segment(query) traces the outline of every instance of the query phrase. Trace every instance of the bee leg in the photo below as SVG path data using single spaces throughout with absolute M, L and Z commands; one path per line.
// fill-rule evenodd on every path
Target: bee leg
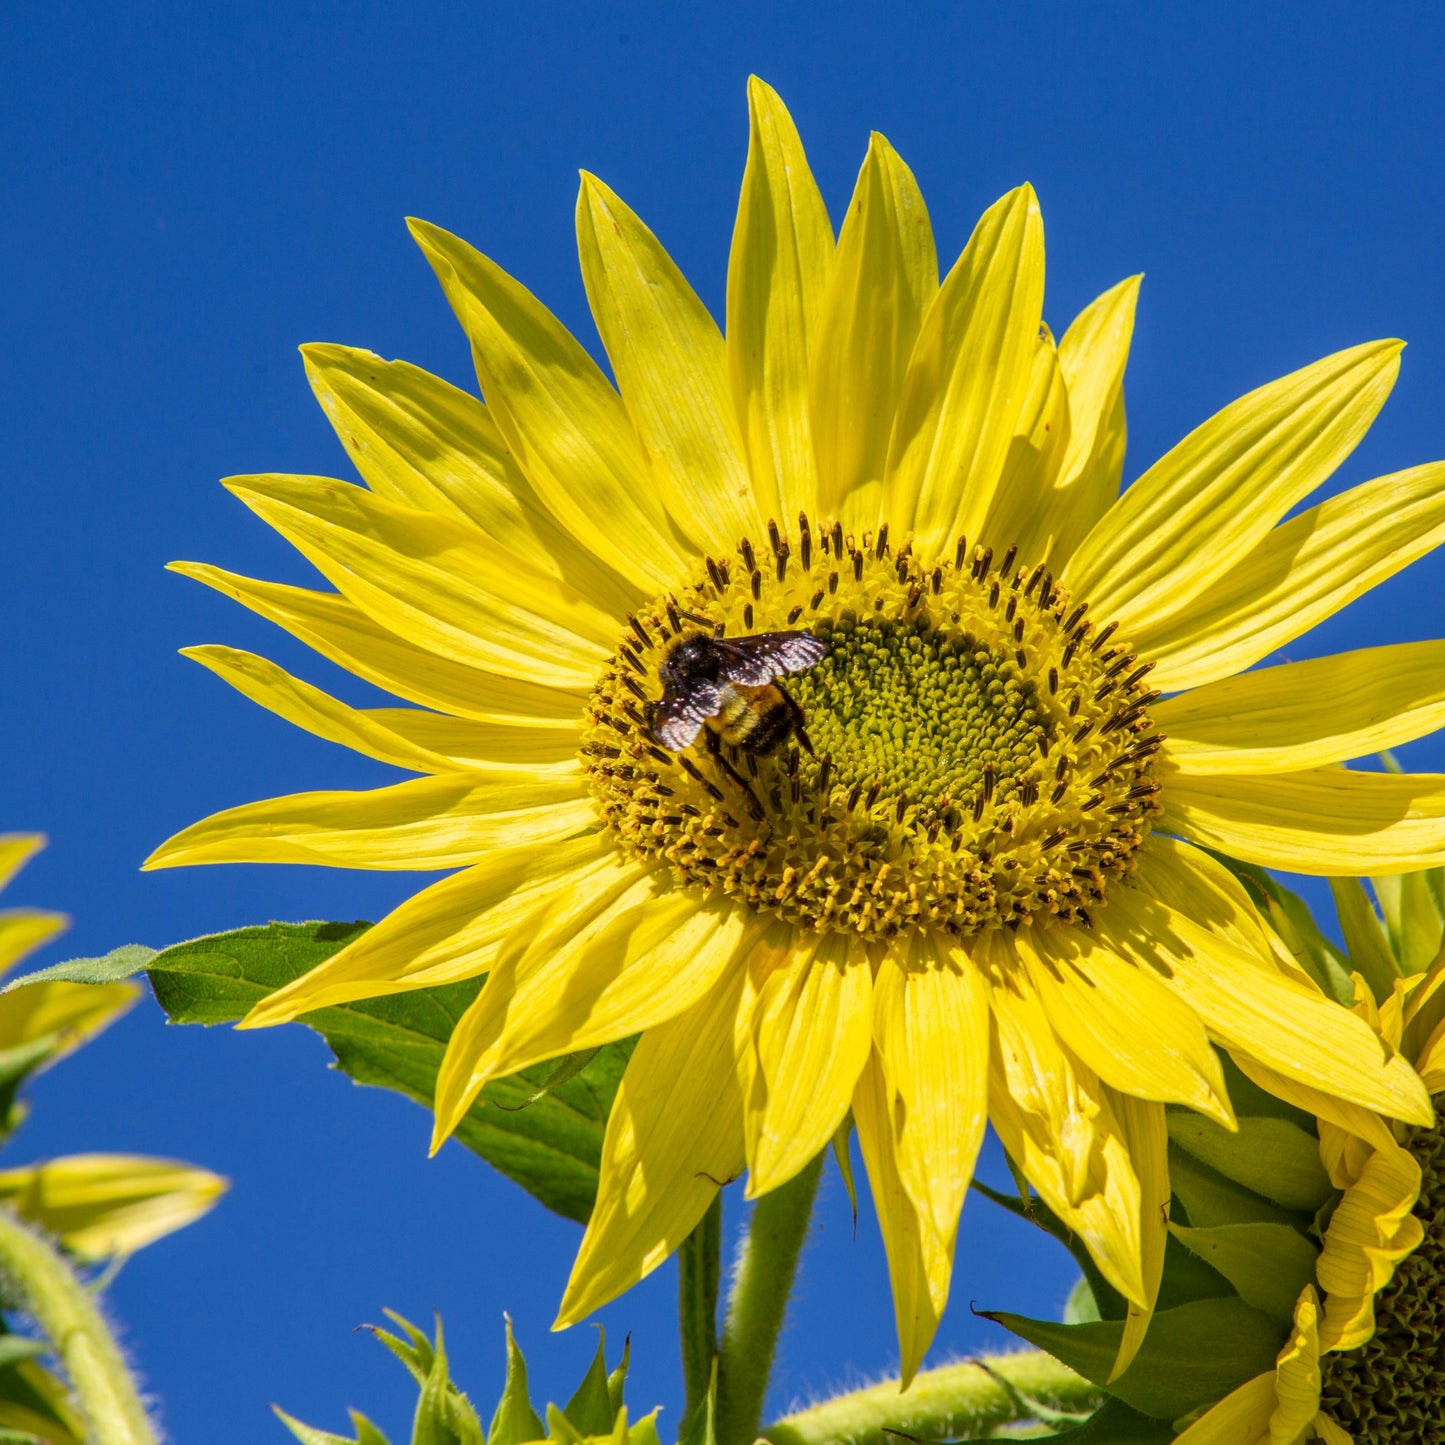
M 703 731 L 708 752 L 714 758 L 722 772 L 740 789 L 747 801 L 749 810 L 757 821 L 762 821 L 765 816 L 763 809 L 749 783 L 733 766 L 723 754 L 720 737 L 712 728 L 704 727 Z
M 778 691 L 787 704 L 792 720 L 792 730 L 805 750 L 811 755 L 816 755 L 805 728 L 805 720 L 801 707 L 782 684 L 775 682 Z

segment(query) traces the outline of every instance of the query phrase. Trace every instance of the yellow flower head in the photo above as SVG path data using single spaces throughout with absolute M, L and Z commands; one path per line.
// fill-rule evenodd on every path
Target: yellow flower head
M 297 546 L 337 590 L 315 592 L 182 566 L 413 707 L 354 710 L 252 655 L 212 646 L 191 654 L 256 701 L 316 733 L 423 776 L 367 794 L 313 793 L 250 804 L 197 823 L 161 846 L 151 866 L 267 860 L 381 868 L 459 868 L 251 1015 L 266 1025 L 327 1004 L 490 973 L 452 1040 L 435 1101 L 439 1142 L 493 1077 L 640 1032 L 607 1132 L 599 1197 L 560 1315 L 576 1321 L 657 1266 L 701 1218 L 720 1184 L 746 1171 L 753 1196 L 792 1178 L 853 1113 L 889 1255 L 906 1377 L 917 1367 L 945 1303 L 961 1206 L 986 1123 L 1136 1311 L 1123 1355 L 1135 1349 L 1158 1288 L 1167 1196 L 1163 1104 L 1180 1102 L 1231 1125 L 1216 1044 L 1286 1080 L 1393 1118 L 1428 1121 L 1429 1101 L 1411 1069 L 1283 956 L 1234 879 L 1200 845 L 1295 872 L 1392 874 L 1445 860 L 1445 779 L 1350 772 L 1334 765 L 1436 728 L 1445 643 L 1410 644 L 1254 671 L 1252 666 L 1445 538 L 1445 466 L 1427 466 L 1367 483 L 1284 521 L 1357 444 L 1394 382 L 1399 342 L 1360 345 L 1257 390 L 1206 422 L 1119 495 L 1125 433 L 1121 385 L 1138 286 L 1126 280 L 1091 305 L 1056 342 L 1044 324 L 1041 211 L 1028 185 L 992 206 L 941 283 L 926 208 L 908 167 L 875 136 L 836 241 L 791 120 L 775 94 L 753 81 L 749 153 L 729 264 L 724 336 L 651 232 L 602 182 L 584 174 L 576 217 L 584 283 L 617 386 L 525 287 L 452 235 L 420 222 L 412 228 L 470 339 L 486 404 L 408 365 L 333 346 L 305 348 L 311 382 L 366 485 L 274 474 L 231 479 L 231 490 Z

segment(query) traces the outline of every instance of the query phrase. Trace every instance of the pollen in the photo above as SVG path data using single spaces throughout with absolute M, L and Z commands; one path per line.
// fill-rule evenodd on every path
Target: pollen
M 732 896 L 814 932 L 841 931 L 876 940 L 926 926 L 962 935 L 1001 925 L 1017 928 L 1047 916 L 1087 925 L 1113 882 L 1126 876 L 1159 808 L 1154 762 L 1163 739 L 1149 719 L 1148 663 L 1040 567 L 960 539 L 949 557 L 916 558 L 907 543 L 894 550 L 886 526 L 855 539 L 836 525 L 816 533 L 802 516 L 792 537 L 772 525 L 765 545 L 742 540 L 733 559 L 708 559 L 703 577 L 631 617 L 589 700 L 582 757 L 604 826 L 639 857 L 666 861 L 681 884 Z M 806 732 L 766 755 L 720 743 L 671 752 L 652 737 L 645 710 L 662 693 L 657 670 L 675 638 L 696 631 L 727 638 L 789 629 L 808 631 L 827 645 L 822 662 L 779 681 L 799 707 Z

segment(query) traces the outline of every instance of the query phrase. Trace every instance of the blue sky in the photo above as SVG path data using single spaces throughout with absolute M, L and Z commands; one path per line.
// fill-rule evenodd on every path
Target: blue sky
M 76 927 L 43 961 L 277 918 L 376 918 L 416 887 L 410 876 L 235 867 L 140 875 L 137 863 L 167 833 L 220 806 L 295 790 L 374 786 L 388 770 L 289 729 L 174 653 L 204 641 L 252 648 L 355 700 L 364 693 L 225 600 L 161 570 L 173 558 L 208 560 L 251 575 L 309 583 L 306 564 L 215 484 L 232 472 L 351 473 L 303 379 L 297 344 L 333 340 L 403 357 L 471 386 L 467 348 L 402 220 L 414 213 L 460 233 L 514 272 L 595 347 L 577 268 L 571 220 L 579 166 L 596 172 L 643 214 L 717 313 L 746 138 L 745 78 L 757 71 L 785 96 L 837 221 L 871 129 L 884 132 L 918 173 L 947 262 L 987 203 L 1025 178 L 1039 189 L 1049 236 L 1048 318 L 1055 328 L 1123 275 L 1146 272 L 1129 381 L 1130 476 L 1233 396 L 1343 345 L 1394 334 L 1410 341 L 1393 401 L 1330 488 L 1445 455 L 1445 288 L 1438 269 L 1445 209 L 1445 104 L 1437 79 L 1443 27 L 1427 7 L 1108 5 L 412 4 L 7 6 L 0 22 L 0 326 L 5 465 L 0 477 L 0 829 L 45 829 L 53 842 L 4 900 L 68 909 Z M 287 1438 L 264 1411 L 268 1400 L 334 1429 L 354 1403 L 401 1437 L 413 1397 L 400 1370 L 354 1327 L 389 1305 L 417 1317 L 442 1309 L 460 1379 L 489 1405 L 500 1379 L 503 1308 L 531 1354 L 537 1396 L 566 1397 L 592 1346 L 591 1330 L 546 1334 L 579 1235 L 454 1145 L 428 1163 L 422 1111 L 327 1073 L 323 1045 L 299 1027 L 254 1034 L 166 1029 L 150 1003 L 33 1089 L 36 1112 L 13 1146 L 14 1158 L 117 1147 L 193 1158 L 233 1177 L 234 1192 L 208 1220 L 130 1263 L 112 1303 L 175 1438 L 228 1443 Z M 773 1405 L 888 1369 L 896 1351 L 881 1251 L 866 1211 L 855 1242 L 836 1177 L 825 1188 Z M 1063 1255 L 975 1199 L 965 1214 L 953 1297 L 934 1358 L 998 1343 L 969 1303 L 1056 1312 L 1072 1280 Z M 1291 656 L 1438 634 L 1443 562 L 1429 558 L 1305 640 Z M 670 1267 L 604 1314 L 610 1331 L 634 1334 L 634 1405 L 679 1407 Z M 1409 749 L 1414 766 L 1445 769 L 1439 744 Z

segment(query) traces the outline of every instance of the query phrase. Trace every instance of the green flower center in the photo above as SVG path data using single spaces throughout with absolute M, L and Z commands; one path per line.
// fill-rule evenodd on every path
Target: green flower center
M 770 528 L 770 556 L 742 541 L 735 564 L 708 559 L 705 578 L 636 615 L 591 695 L 582 756 L 604 824 L 638 856 L 666 860 L 682 884 L 731 895 L 813 931 L 851 931 L 871 940 L 930 925 L 961 934 L 1049 915 L 1086 923 L 1112 880 L 1126 875 L 1158 807 L 1153 765 L 1162 738 L 1153 733 L 1144 681 L 1150 668 L 1065 594 L 1043 568 L 1016 566 L 1016 548 L 999 558 L 960 539 L 953 558 L 922 561 L 889 546 L 887 527 L 856 542 L 836 525 L 816 538 L 802 517 L 794 538 Z M 826 646 L 821 661 L 774 682 L 725 690 L 725 703 L 706 693 L 696 741 L 674 752 L 654 732 L 658 703 L 669 695 L 663 672 L 681 639 L 717 638 L 730 643 L 769 632 L 807 632 Z M 792 722 L 800 716 L 811 751 Z
M 1445 1130 L 1442 1126 L 1445 1095 L 1436 1095 L 1437 1126 L 1416 1132 L 1407 1147 L 1421 1166 L 1423 1177 L 1420 1197 L 1413 1211 L 1425 1228 L 1421 1245 L 1398 1265 L 1391 1280 L 1375 1299 L 1376 1331 L 1370 1340 L 1354 1350 L 1326 1354 L 1321 1361 L 1321 1409 L 1358 1441 L 1378 1445 L 1445 1445 L 1445 1411 L 1441 1397 L 1441 1381 L 1445 1376 Z

